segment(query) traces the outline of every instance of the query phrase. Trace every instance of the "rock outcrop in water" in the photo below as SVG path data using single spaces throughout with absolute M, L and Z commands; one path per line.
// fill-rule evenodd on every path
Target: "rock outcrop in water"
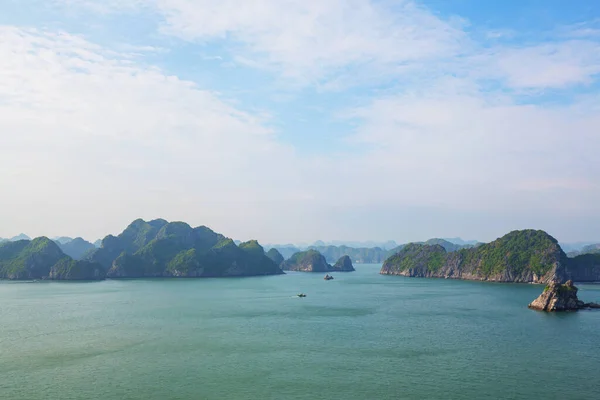
M 204 226 L 193 228 L 183 222 L 170 222 L 160 219 L 147 222 L 140 219 L 133 221 L 119 236 L 109 235 L 103 239 L 101 248 L 93 250 L 86 259 L 99 263 L 108 269 L 107 278 L 176 277 L 213 277 L 270 275 L 283 273 L 277 264 L 265 255 L 263 248 L 255 240 L 237 245 L 230 239 Z
M 589 268 L 577 269 L 562 250 L 555 239 L 544 231 L 525 230 L 512 232 L 490 243 L 449 253 L 442 246 L 432 245 L 410 244 L 386 260 L 381 270 L 381 274 L 400 275 L 418 277 L 429 277 L 506 282 L 548 283 L 555 280 L 565 281 L 572 276 L 590 281 L 597 277 L 595 273 L 586 274 Z
M 600 308 L 600 304 L 590 303 L 584 303 L 583 301 L 579 300 L 577 295 L 578 289 L 574 286 L 572 281 L 570 280 L 563 284 L 558 283 L 560 282 L 550 282 L 546 287 L 541 295 L 531 303 L 530 303 L 528 307 L 536 310 L 552 312 L 557 311 L 574 311 L 586 308 Z
M 333 265 L 332 269 L 333 271 L 348 272 L 355 271 L 351 260 L 349 256 L 348 255 L 344 255 Z

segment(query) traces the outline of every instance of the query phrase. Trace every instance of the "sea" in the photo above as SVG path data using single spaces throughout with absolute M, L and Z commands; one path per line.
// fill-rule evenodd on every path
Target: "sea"
M 400 277 L 379 275 L 380 265 L 357 265 L 354 273 L 333 273 L 335 280 L 325 281 L 320 273 L 289 273 L 279 276 L 241 278 L 113 280 L 94 282 L 0 282 L 0 399 L 14 400 L 127 399 L 136 400 L 205 399 L 600 399 L 600 311 L 545 313 L 527 309 L 527 305 L 541 293 L 543 286 Z M 579 299 L 600 302 L 600 285 L 579 284 Z

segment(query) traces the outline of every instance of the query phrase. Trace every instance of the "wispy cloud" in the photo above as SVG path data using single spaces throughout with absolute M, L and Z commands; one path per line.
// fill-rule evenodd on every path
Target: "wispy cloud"
M 562 31 L 570 33 L 549 42 L 515 45 L 498 44 L 490 46 L 471 36 L 464 29 L 467 22 L 455 16 L 443 19 L 413 0 L 389 1 L 360 0 L 315 2 L 299 0 L 250 0 L 242 2 L 235 0 L 125 0 L 102 2 L 102 7 L 116 12 L 138 8 L 150 9 L 162 17 L 160 24 L 162 33 L 193 42 L 227 41 L 232 58 L 242 65 L 271 71 L 287 80 L 287 84 L 299 88 L 308 85 L 316 85 L 322 90 L 340 91 L 356 85 L 368 86 L 392 81 L 404 85 L 420 86 L 424 80 L 450 76 L 465 75 L 485 81 L 497 80 L 515 89 L 563 88 L 573 85 L 589 83 L 591 78 L 600 71 L 600 41 L 591 38 L 596 30 L 594 21 L 564 27 Z M 484 32 L 488 39 L 513 37 L 517 33 L 510 29 L 495 29 Z M 54 0 L 72 5 L 95 7 L 97 2 L 90 0 Z
M 593 76 L 600 73 L 600 42 L 570 40 L 563 42 L 542 44 L 535 46 L 516 48 L 508 48 L 500 49 L 489 58 L 490 67 L 496 67 L 495 71 L 504 75 L 510 87 L 521 88 L 562 88 L 578 84 L 590 83 Z M 492 68 L 491 77 L 495 73 Z
M 431 62 L 463 53 L 471 45 L 461 27 L 462 21 L 455 19 L 446 21 L 434 16 L 424 8 L 409 0 L 376 2 L 369 0 L 329 1 L 320 2 L 297 0 L 251 0 L 242 2 L 235 0 L 224 0 L 216 2 L 211 0 L 148 0 L 145 5 L 152 5 L 163 17 L 162 32 L 189 41 L 203 42 L 225 38 L 234 44 L 235 57 L 246 60 L 254 66 L 274 71 L 283 77 L 309 84 L 329 79 L 349 69 L 354 70 L 366 69 L 381 73 L 387 65 L 393 70 L 405 64 Z M 102 5 L 105 9 L 114 6 L 116 10 L 138 6 L 142 1 L 122 1 Z M 85 0 L 78 0 L 79 5 L 96 4 Z M 71 3 L 76 0 L 57 0 Z
M 202 59 L 209 61 L 222 61 L 223 59 L 224 58 L 218 55 L 205 55 L 201 57 L 204 58 Z

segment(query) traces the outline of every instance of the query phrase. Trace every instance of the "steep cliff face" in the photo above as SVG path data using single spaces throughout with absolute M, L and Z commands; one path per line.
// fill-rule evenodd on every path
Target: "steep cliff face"
M 333 271 L 348 272 L 355 271 L 351 260 L 349 256 L 348 255 L 344 255 L 333 265 L 332 270 Z
M 241 243 L 239 247 L 231 240 L 203 226 L 193 228 L 182 222 L 168 222 L 162 219 L 148 222 L 137 220 L 131 224 L 118 236 L 107 236 L 102 243 L 102 247 L 91 253 L 88 259 L 93 262 L 98 262 L 108 269 L 107 276 L 113 278 L 169 277 L 205 277 L 269 275 L 282 273 L 278 265 L 265 255 L 263 248 L 255 241 Z
M 52 266 L 49 272 L 48 279 L 57 280 L 103 280 L 106 276 L 106 270 L 99 264 L 86 261 L 80 261 L 74 260 L 68 257 L 65 257 Z
M 291 257 L 280 265 L 283 270 L 309 272 L 328 272 L 332 271 L 332 267 L 327 263 L 325 257 L 315 250 L 304 251 L 296 253 Z
M 431 246 L 427 245 L 410 244 L 385 261 L 381 270 L 381 274 L 388 274 L 421 277 L 433 277 L 504 282 L 519 282 L 546 283 L 556 279 L 565 279 L 567 275 L 568 259 L 555 239 L 543 231 L 526 230 L 522 231 L 514 231 L 490 243 L 473 248 L 461 249 L 455 252 L 449 253 L 440 245 Z

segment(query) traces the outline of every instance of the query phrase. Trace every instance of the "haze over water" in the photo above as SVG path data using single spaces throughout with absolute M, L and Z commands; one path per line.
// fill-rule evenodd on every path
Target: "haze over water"
M 597 375 L 600 364 L 600 311 L 554 314 L 531 311 L 526 305 L 540 294 L 542 286 L 380 276 L 379 265 L 358 265 L 356 273 L 334 274 L 336 280 L 325 282 L 322 274 L 298 273 L 257 278 L 197 279 L 113 280 L 90 283 L 60 282 L 24 283 L 0 282 L 0 398 L 5 399 L 363 399 L 437 399 L 560 398 L 597 399 L 600 387 Z M 582 300 L 600 302 L 600 286 L 578 285 Z M 308 295 L 302 299 L 294 296 L 301 291 Z

